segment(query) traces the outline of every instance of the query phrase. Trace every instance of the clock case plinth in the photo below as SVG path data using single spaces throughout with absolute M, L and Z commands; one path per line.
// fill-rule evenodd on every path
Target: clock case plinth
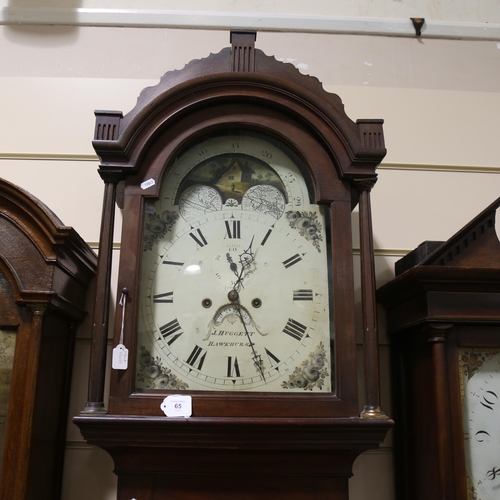
M 467 500 L 461 393 L 459 374 L 459 348 L 500 348 L 500 245 L 495 229 L 495 215 L 500 203 L 499 198 L 446 242 L 426 242 L 396 263 L 396 278 L 378 290 L 378 299 L 387 309 L 387 328 L 391 341 L 393 411 L 396 423 L 395 436 L 397 487 L 397 498 L 408 500 L 436 500 L 444 498 Z
M 88 442 L 105 448 L 113 457 L 119 479 L 119 498 L 163 498 L 179 484 L 178 498 L 212 498 L 196 492 L 195 479 L 203 479 L 213 498 L 251 498 L 258 488 L 260 498 L 277 498 L 271 492 L 278 491 L 282 498 L 348 498 L 348 481 L 356 455 L 379 445 L 392 424 L 380 408 L 378 354 L 370 202 L 370 191 L 376 180 L 375 169 L 385 155 L 381 120 L 349 120 L 338 96 L 325 92 L 317 78 L 302 75 L 293 65 L 282 63 L 254 48 L 256 33 L 232 32 L 231 47 L 165 75 L 157 86 L 143 90 L 134 109 L 124 116 L 120 112 L 97 111 L 94 147 L 102 162 L 98 170 L 105 183 L 105 190 L 94 318 L 94 330 L 87 406 L 75 420 Z M 140 268 L 140 235 L 133 229 L 141 225 L 145 195 L 141 185 L 153 178 L 155 186 L 146 196 L 156 196 L 165 168 L 185 144 L 214 131 L 243 128 L 276 137 L 298 155 L 307 167 L 314 202 L 326 206 L 332 226 L 330 241 L 332 266 L 331 289 L 335 297 L 332 308 L 335 336 L 335 393 L 309 392 L 305 394 L 203 392 L 193 393 L 193 417 L 183 420 L 162 418 L 160 404 L 168 391 L 144 392 L 134 390 L 137 311 L 136 303 Z M 123 211 L 123 229 L 118 290 L 128 289 L 124 342 L 130 352 L 129 369 L 111 372 L 109 409 L 103 403 L 115 200 Z M 365 412 L 360 416 L 357 382 L 351 213 L 358 202 L 360 209 L 361 262 L 366 398 Z M 120 338 L 121 308 L 117 307 L 113 346 Z M 248 480 L 245 470 L 253 471 Z

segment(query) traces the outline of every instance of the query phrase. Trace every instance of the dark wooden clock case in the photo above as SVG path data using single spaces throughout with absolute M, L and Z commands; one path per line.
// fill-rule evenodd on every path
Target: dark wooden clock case
M 459 349 L 469 347 L 500 347 L 500 245 L 495 229 L 495 215 L 500 203 L 498 199 L 446 242 L 425 242 L 396 264 L 396 278 L 378 290 L 378 298 L 387 310 L 387 326 L 391 341 L 393 393 L 393 409 L 396 423 L 395 432 L 395 456 L 397 479 L 397 499 L 408 500 L 433 500 L 444 499 L 467 500 L 462 411 L 459 377 Z
M 0 178 L 0 328 L 16 331 L 16 339 L 0 486 L 0 500 L 52 500 L 60 498 L 75 334 L 78 323 L 84 318 L 85 297 L 88 286 L 96 271 L 97 257 L 73 228 L 64 226 L 42 203 L 14 185 Z
M 317 79 L 300 74 L 294 66 L 281 63 L 254 48 L 255 33 L 233 32 L 231 47 L 189 64 L 182 70 L 167 73 L 158 85 L 144 90 L 131 113 L 98 111 L 94 146 L 101 160 L 99 171 L 105 183 L 105 192 L 94 324 L 105 326 L 94 331 L 88 404 L 75 421 L 88 441 L 107 450 L 114 459 L 119 499 L 196 498 L 238 499 L 253 498 L 347 499 L 353 460 L 365 450 L 378 447 L 392 423 L 379 407 L 378 362 L 370 205 L 369 192 L 376 179 L 375 169 L 385 154 L 381 120 L 361 120 L 354 124 L 346 115 L 339 97 L 325 92 Z M 332 225 L 332 253 L 335 336 L 335 394 L 261 394 L 193 393 L 193 416 L 187 419 L 165 418 L 159 405 L 167 393 L 142 392 L 134 390 L 135 340 L 141 230 L 145 195 L 140 183 L 154 178 L 157 188 L 171 159 L 190 141 L 212 131 L 242 127 L 272 135 L 287 144 L 307 164 L 316 202 L 327 206 Z M 105 408 L 103 398 L 108 307 L 110 299 L 109 283 L 115 198 L 122 209 L 123 225 L 118 290 L 128 289 L 124 342 L 131 354 L 127 371 L 112 370 L 109 409 Z M 355 331 L 351 211 L 359 201 L 360 210 L 367 405 L 363 416 L 359 417 Z M 118 344 L 122 309 L 118 307 L 113 345 Z

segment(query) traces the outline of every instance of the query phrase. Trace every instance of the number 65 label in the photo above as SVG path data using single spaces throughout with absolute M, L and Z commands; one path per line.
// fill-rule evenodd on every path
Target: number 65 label
M 160 409 L 164 412 L 167 417 L 190 417 L 192 413 L 192 400 L 191 396 L 175 395 L 171 395 L 166 397 L 160 405 Z

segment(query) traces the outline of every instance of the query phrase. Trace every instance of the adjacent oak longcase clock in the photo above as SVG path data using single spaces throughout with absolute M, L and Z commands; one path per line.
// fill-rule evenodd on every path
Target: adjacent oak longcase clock
M 460 500 L 492 500 L 500 497 L 500 245 L 495 229 L 495 215 L 500 203 L 499 198 L 447 242 L 426 242 L 395 265 L 397 278 L 379 289 L 379 300 L 386 306 L 393 361 L 394 408 L 397 425 L 395 431 L 398 498 L 427 500 L 449 498 Z
M 255 33 L 234 32 L 231 47 L 164 76 L 158 86 L 143 90 L 135 108 L 124 117 L 118 112 L 98 112 L 94 146 L 101 159 L 100 171 L 105 187 L 88 404 L 75 421 L 88 441 L 106 449 L 114 458 L 119 499 L 186 498 L 256 498 L 347 499 L 353 460 L 362 452 L 379 445 L 392 424 L 380 407 L 372 242 L 369 192 L 376 179 L 375 168 L 385 154 L 381 120 L 350 121 L 338 97 L 324 92 L 320 83 L 254 48 Z M 363 329 L 365 333 L 366 403 L 360 407 L 357 390 L 351 210 L 360 203 L 363 304 Z M 106 409 L 103 399 L 112 242 L 115 199 L 122 210 L 123 221 L 110 400 Z M 168 395 L 191 400 L 191 416 L 164 416 Z
M 44 204 L 21 189 L 0 178 L 0 472 L 0 500 L 51 500 L 60 499 L 75 335 L 77 325 L 85 316 L 84 306 L 87 288 L 96 271 L 97 257 L 72 227 L 65 226 Z

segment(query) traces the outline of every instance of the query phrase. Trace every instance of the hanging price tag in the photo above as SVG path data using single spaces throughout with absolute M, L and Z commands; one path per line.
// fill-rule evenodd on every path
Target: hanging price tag
M 128 289 L 123 287 L 122 292 L 119 304 L 122 306 L 122 323 L 121 327 L 120 340 L 116 347 L 113 349 L 112 356 L 112 369 L 121 370 L 126 370 L 128 366 L 128 350 L 123 343 L 124 334 L 125 318 L 126 302 L 126 298 L 128 294 Z
M 128 350 L 123 344 L 119 344 L 113 349 L 112 358 L 112 368 L 119 370 L 126 370 L 128 366 Z
M 192 400 L 191 396 L 175 395 L 170 395 L 165 398 L 160 407 L 167 417 L 190 417 L 192 413 Z

